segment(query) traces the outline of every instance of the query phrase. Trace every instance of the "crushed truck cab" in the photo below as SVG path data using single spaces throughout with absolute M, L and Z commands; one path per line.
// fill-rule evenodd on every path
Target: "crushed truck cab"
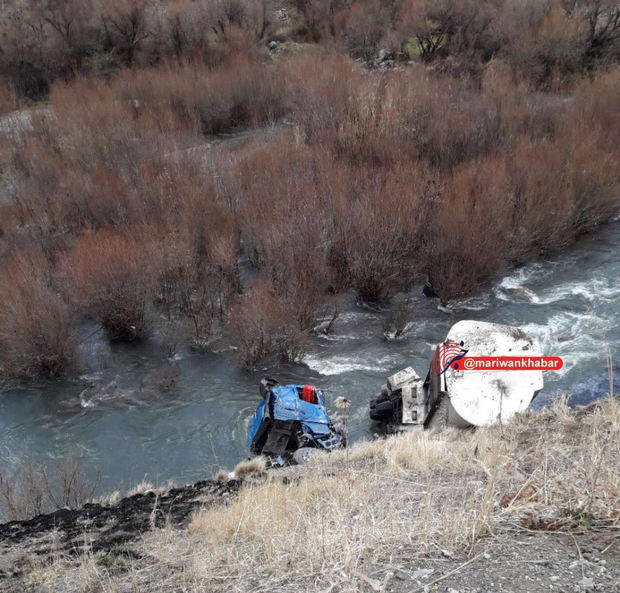
M 507 420 L 515 414 L 524 411 L 543 387 L 543 379 L 541 370 L 466 370 L 454 368 L 450 363 L 462 356 L 477 357 L 502 356 L 541 356 L 540 346 L 517 327 L 478 321 L 465 320 L 457 323 L 450 330 L 443 343 L 438 345 L 424 381 L 413 368 L 408 367 L 389 377 L 380 394 L 370 401 L 370 419 L 386 424 L 389 433 L 418 427 L 427 428 L 451 426 L 464 428 L 474 426 L 483 426 Z
M 266 377 L 261 380 L 260 387 L 261 399 L 248 425 L 248 443 L 252 452 L 256 454 L 262 454 L 281 462 L 296 460 L 295 453 L 299 450 L 312 448 L 326 450 L 345 446 L 345 438 L 343 432 L 336 428 L 327 412 L 324 395 L 319 389 L 310 385 L 280 385 L 276 380 Z

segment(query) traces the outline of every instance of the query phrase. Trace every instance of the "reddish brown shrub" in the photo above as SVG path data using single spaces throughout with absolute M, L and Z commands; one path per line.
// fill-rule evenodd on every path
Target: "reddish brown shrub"
M 157 287 L 158 303 L 165 311 L 169 319 L 185 319 L 189 322 L 192 343 L 198 347 L 206 346 L 213 333 L 215 323 L 222 319 L 234 294 L 239 288 L 237 264 L 237 246 L 235 237 L 224 229 L 215 230 L 205 229 L 207 236 L 193 237 L 164 236 L 157 246 L 157 258 L 161 271 Z
M 507 178 L 503 159 L 495 157 L 461 166 L 449 181 L 432 213 L 434 221 L 431 230 L 428 249 L 429 275 L 433 286 L 442 299 L 446 300 L 470 294 L 496 273 L 510 253 L 513 205 L 512 189 Z
M 234 56 L 223 67 L 211 69 L 200 63 L 175 64 L 136 72 L 126 72 L 113 82 L 113 87 L 118 95 L 124 94 L 130 102 L 140 106 L 140 111 L 150 111 L 157 121 L 168 121 L 172 113 L 176 122 L 180 122 L 191 128 L 197 124 L 202 134 L 212 134 L 230 130 L 234 128 L 275 123 L 285 112 L 282 89 L 275 76 L 274 68 L 270 64 L 243 56 Z
M 393 22 L 395 18 L 395 5 L 377 0 L 367 0 L 353 3 L 344 20 L 342 35 L 346 40 L 347 48 L 351 56 L 370 62 L 375 59 L 387 33 L 393 29 Z
M 339 251 L 351 283 L 363 300 L 374 302 L 386 300 L 396 291 L 407 288 L 420 272 L 423 262 L 420 251 L 431 205 L 436 197 L 432 176 L 424 167 L 414 168 L 400 166 L 385 170 L 373 167 L 362 174 L 356 169 L 350 169 L 347 180 L 352 188 L 348 202 L 341 203 L 343 210 L 338 212 L 333 255 Z
M 60 272 L 67 295 L 77 306 L 79 310 L 100 323 L 112 341 L 131 341 L 145 336 L 147 329 L 146 310 L 158 271 L 155 267 L 155 260 L 149 256 L 148 250 L 136 241 L 114 232 L 103 230 L 96 233 L 88 233 L 78 241 L 72 251 L 63 258 L 60 265 Z
M 287 101 L 296 117 L 297 123 L 304 139 L 313 142 L 324 143 L 333 140 L 330 136 L 341 123 L 346 113 L 349 101 L 358 94 L 362 77 L 362 72 L 357 64 L 344 56 L 324 51 L 294 56 L 277 64 L 277 71 L 279 79 L 285 87 L 285 94 Z
M 307 334 L 298 329 L 296 321 L 296 311 L 292 311 L 268 283 L 260 282 L 247 291 L 231 309 L 228 318 L 228 327 L 238 349 L 238 360 L 243 367 L 249 368 L 266 355 L 277 352 L 281 361 L 296 361 L 302 356 Z
M 0 373 L 11 376 L 23 377 L 32 376 L 57 376 L 69 370 L 76 361 L 76 341 L 77 335 L 75 319 L 66 303 L 52 286 L 49 271 L 49 265 L 41 252 L 32 251 L 17 253 L 4 260 L 0 265 Z
M 16 92 L 14 87 L 8 83 L 4 85 L 0 85 L 0 116 L 6 113 L 13 111 L 17 109 L 19 105 L 19 100 Z
M 332 171 L 326 169 L 326 164 L 318 153 L 301 145 L 289 134 L 281 134 L 278 139 L 282 153 L 270 151 L 271 143 L 259 142 L 247 152 L 240 165 L 247 200 L 240 211 L 245 244 L 255 263 L 261 270 L 261 276 L 269 282 L 282 300 L 295 312 L 298 328 L 305 330 L 314 326 L 316 312 L 331 281 L 331 275 L 327 263 L 332 225 L 328 204 L 333 193 Z
M 575 207 L 573 190 L 568 173 L 568 158 L 567 147 L 561 143 L 547 140 L 533 141 L 521 138 L 516 145 L 514 154 L 508 158 L 508 166 L 511 171 L 511 179 L 514 186 L 515 223 L 514 242 L 515 253 L 538 253 L 542 251 L 556 249 L 572 241 L 574 235 L 572 224 L 575 217 Z
M 507 42 L 502 49 L 509 63 L 517 70 L 538 85 L 554 88 L 558 88 L 574 74 L 584 67 L 585 50 L 584 41 L 584 22 L 575 15 L 570 15 L 559 8 L 557 4 L 551 5 L 545 10 L 543 2 L 538 10 L 532 11 L 524 7 L 511 9 L 517 14 L 512 14 L 510 9 L 506 10 L 500 26 Z

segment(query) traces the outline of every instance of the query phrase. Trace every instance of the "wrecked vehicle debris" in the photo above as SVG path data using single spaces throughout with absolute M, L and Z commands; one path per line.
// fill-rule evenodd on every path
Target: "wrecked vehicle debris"
M 452 327 L 443 343 L 437 346 L 425 379 L 421 378 L 412 367 L 408 367 L 389 377 L 380 394 L 371 400 L 369 414 L 372 420 L 385 424 L 388 432 L 396 432 L 413 428 L 439 428 L 449 426 L 464 428 L 489 425 L 499 421 L 506 421 L 516 413 L 524 411 L 543 387 L 542 370 L 527 370 L 516 372 L 505 370 L 484 370 L 472 372 L 453 368 L 452 363 L 467 355 L 471 357 L 526 356 L 541 356 L 540 347 L 518 327 L 478 321 L 465 320 L 457 323 Z
M 254 414 L 250 420 L 248 430 L 248 442 L 252 453 L 265 455 L 279 463 L 296 462 L 307 458 L 310 449 L 329 450 L 345 446 L 346 442 L 344 432 L 334 425 L 326 411 L 324 392 L 311 385 L 281 385 L 274 379 L 264 377 L 260 383 L 261 401 L 258 405 Z

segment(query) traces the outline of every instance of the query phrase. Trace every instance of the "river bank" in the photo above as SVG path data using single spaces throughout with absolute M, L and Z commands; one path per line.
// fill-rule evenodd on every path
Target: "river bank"
M 319 457 L 307 466 L 251 475 L 241 483 L 202 483 L 169 493 L 137 495 L 109 507 L 92 505 L 74 513 L 67 512 L 0 527 L 0 545 L 4 562 L 1 585 L 5 591 L 76 591 L 127 592 L 151 590 L 182 591 L 427 591 L 471 593 L 491 590 L 516 592 L 569 591 L 615 592 L 620 575 L 620 401 L 606 397 L 589 406 L 572 409 L 558 403 L 552 409 L 523 414 L 508 424 L 474 431 L 419 432 L 354 445 L 348 450 Z
M 16 471 L 25 460 L 51 465 L 69 456 L 79 457 L 92 474 L 100 473 L 99 494 L 122 487 L 124 493 L 145 479 L 158 487 L 168 482 L 185 483 L 203 479 L 222 465 L 231 467 L 247 455 L 246 424 L 258 401 L 258 383 L 264 373 L 287 383 L 313 383 L 327 392 L 329 403 L 341 395 L 352 401 L 348 422 L 350 441 L 370 440 L 375 429 L 368 419 L 368 402 L 388 375 L 410 364 L 422 374 L 426 371 L 435 345 L 443 339 L 452 325 L 462 319 L 476 319 L 516 325 L 541 342 L 545 354 L 563 357 L 564 367 L 560 373 L 545 373 L 545 387 L 532 406 L 539 408 L 550 404 L 564 393 L 571 393 L 570 404 L 586 404 L 607 390 L 607 355 L 611 356 L 617 382 L 620 375 L 620 287 L 616 281 L 620 271 L 620 222 L 613 222 L 581 240 L 561 254 L 514 269 L 475 296 L 442 306 L 437 299 L 424 298 L 418 285 L 410 293 L 411 325 L 399 339 L 384 339 L 384 328 L 391 311 L 358 306 L 351 295 L 329 334 L 314 336 L 301 364 L 282 365 L 272 359 L 253 371 L 241 371 L 234 362 L 235 352 L 222 343 L 214 345 L 214 353 L 202 353 L 180 348 L 172 362 L 157 335 L 141 344 L 111 345 L 89 326 L 84 332 L 91 337 L 82 344 L 89 372 L 76 380 L 56 380 L 9 388 L 0 394 L 0 459 L 7 472 Z

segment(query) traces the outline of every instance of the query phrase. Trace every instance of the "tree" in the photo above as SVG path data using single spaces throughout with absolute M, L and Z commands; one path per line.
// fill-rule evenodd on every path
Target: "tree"
M 121 53 L 127 66 L 131 66 L 135 60 L 135 55 L 145 40 L 153 35 L 152 24 L 153 14 L 151 0 L 113 0 L 105 11 L 103 17 L 104 26 L 108 37 L 113 46 Z
M 584 5 L 582 9 L 583 17 L 587 25 L 587 37 L 586 56 L 590 61 L 601 58 L 608 48 L 617 42 L 620 38 L 620 5 L 614 0 L 588 0 Z
M 80 69 L 83 57 L 88 52 L 89 38 L 92 32 L 92 21 L 94 14 L 94 8 L 91 0 L 32 0 L 31 11 L 34 17 L 44 24 L 50 27 L 59 38 L 62 44 L 65 53 L 76 69 Z

